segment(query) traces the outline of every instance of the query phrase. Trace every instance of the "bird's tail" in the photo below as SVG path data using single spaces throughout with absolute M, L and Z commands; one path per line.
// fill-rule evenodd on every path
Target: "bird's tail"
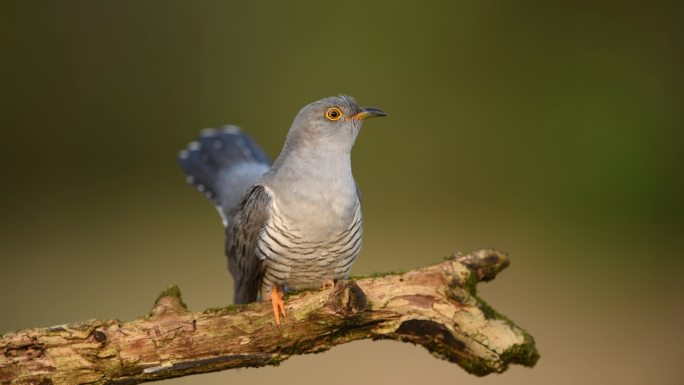
M 204 129 L 198 140 L 190 144 L 178 154 L 178 160 L 186 176 L 186 180 L 215 204 L 226 225 L 226 218 L 229 212 L 240 203 L 241 199 L 251 185 L 270 168 L 270 162 L 267 156 L 252 139 L 245 134 L 236 126 L 227 126 L 219 130 L 213 129 Z

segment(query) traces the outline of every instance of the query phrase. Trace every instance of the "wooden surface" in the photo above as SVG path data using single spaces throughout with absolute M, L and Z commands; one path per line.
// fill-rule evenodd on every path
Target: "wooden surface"
M 239 367 L 276 365 L 292 355 L 321 352 L 335 345 L 361 339 L 393 339 L 422 345 L 437 357 L 456 363 L 469 372 L 478 375 L 504 371 L 512 363 L 533 367 L 539 357 L 532 337 L 505 317 L 497 313 L 476 295 L 476 282 L 493 279 L 510 262 L 504 253 L 489 249 L 466 255 L 458 255 L 431 266 L 406 272 L 364 277 L 338 282 L 331 288 L 294 294 L 285 297 L 287 316 L 280 327 L 275 325 L 270 303 L 264 302 L 189 313 L 175 286 L 161 293 L 150 314 L 129 322 L 92 320 L 66 325 L 22 330 L 0 336 L 0 384 L 130 384 Z

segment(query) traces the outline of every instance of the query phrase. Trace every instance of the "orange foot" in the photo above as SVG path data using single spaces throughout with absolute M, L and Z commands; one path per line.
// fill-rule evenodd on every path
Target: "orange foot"
M 333 279 L 329 279 L 325 281 L 322 286 L 322 289 L 328 289 L 334 287 L 335 283 Z
M 283 299 L 284 294 L 282 290 L 277 287 L 273 287 L 271 293 L 271 299 L 275 320 L 276 325 L 280 325 L 280 315 L 282 312 L 282 316 L 285 317 L 285 309 Z

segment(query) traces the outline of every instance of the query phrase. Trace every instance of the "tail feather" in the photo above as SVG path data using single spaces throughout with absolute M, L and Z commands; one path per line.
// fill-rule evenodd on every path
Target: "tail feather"
M 201 148 L 200 142 L 191 142 L 186 149 L 180 152 L 178 158 L 180 164 L 186 175 L 186 181 L 193 186 L 199 191 L 205 194 L 210 200 L 215 201 L 218 194 L 215 189 L 217 180 L 217 174 L 216 165 Z
M 198 140 L 189 144 L 187 148 L 179 152 L 178 157 L 179 164 L 187 176 L 186 180 L 215 204 L 224 218 L 240 200 L 249 187 L 268 170 L 270 162 L 268 157 L 250 137 L 245 134 L 236 126 L 227 126 L 219 130 L 213 129 L 204 129 Z
M 243 162 L 255 162 L 259 163 L 270 164 L 269 158 L 259 147 L 236 126 L 227 126 L 220 130 L 210 129 L 203 130 L 199 140 L 201 144 L 202 149 L 208 153 L 210 157 L 220 164 L 227 164 Z

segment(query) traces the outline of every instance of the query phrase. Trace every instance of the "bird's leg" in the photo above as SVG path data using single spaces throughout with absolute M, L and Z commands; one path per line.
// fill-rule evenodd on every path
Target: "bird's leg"
M 284 293 L 278 286 L 273 286 L 271 292 L 271 299 L 275 320 L 276 325 L 280 325 L 280 315 L 282 314 L 283 317 L 285 317 L 285 308 L 283 299 Z
M 326 289 L 334 287 L 335 283 L 335 280 L 331 278 L 332 279 L 329 279 L 325 280 L 322 286 L 322 289 Z

